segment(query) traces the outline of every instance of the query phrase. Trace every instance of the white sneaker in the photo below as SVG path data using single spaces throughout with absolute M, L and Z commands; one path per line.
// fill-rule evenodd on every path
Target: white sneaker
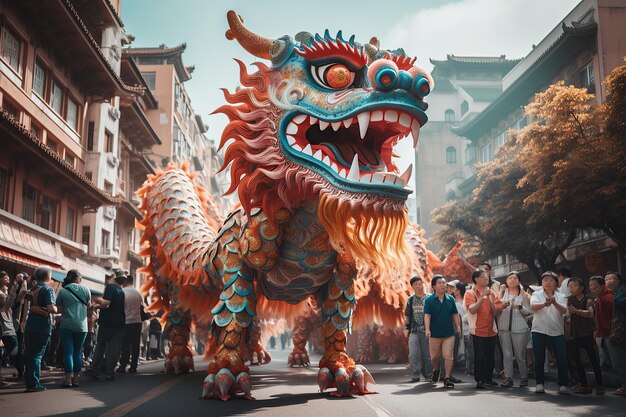
M 568 387 L 564 386 L 560 386 L 557 394 L 566 395 L 570 394 Z
M 535 393 L 545 393 L 544 385 L 542 384 L 537 384 L 536 386 Z

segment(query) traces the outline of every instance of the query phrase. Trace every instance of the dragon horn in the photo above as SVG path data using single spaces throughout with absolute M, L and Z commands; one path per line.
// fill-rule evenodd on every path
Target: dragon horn
M 270 49 L 273 41 L 262 37 L 248 30 L 243 24 L 243 19 L 235 11 L 231 10 L 227 12 L 227 17 L 229 28 L 225 34 L 227 39 L 232 40 L 236 39 L 241 46 L 247 51 L 257 57 L 270 60 Z

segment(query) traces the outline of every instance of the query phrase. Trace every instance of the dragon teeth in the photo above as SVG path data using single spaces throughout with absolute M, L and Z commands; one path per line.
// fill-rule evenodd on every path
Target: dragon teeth
M 388 173 L 385 175 L 384 182 L 384 183 L 393 184 L 395 184 L 398 178 L 397 176 L 393 174 Z
M 329 157 L 325 155 L 324 155 L 322 159 L 322 162 L 327 165 L 329 166 L 331 165 L 331 161 Z
M 334 131 L 336 131 L 340 128 L 341 124 L 341 121 L 337 122 L 335 122 L 331 123 L 331 125 Z
M 379 110 L 371 112 L 371 121 L 375 122 L 378 121 L 382 121 L 383 119 L 383 111 Z
M 388 122 L 397 122 L 398 118 L 398 112 L 394 110 L 386 110 L 384 116 L 384 120 Z
M 354 118 L 351 117 L 351 118 L 343 120 L 343 124 L 345 128 L 349 128 L 352 125 Z
M 417 147 L 418 143 L 420 129 L 420 125 L 418 121 L 414 119 L 412 122 L 411 127 L 411 132 L 413 139 L 413 146 L 414 150 Z
M 288 136 L 286 137 L 289 145 L 292 146 L 296 143 L 296 139 L 292 136 Z
M 319 124 L 320 130 L 323 131 L 329 126 L 329 123 L 324 121 L 321 121 L 320 119 Z
M 399 117 L 399 122 L 402 126 L 406 127 L 410 127 L 412 118 L 409 114 L 405 113 L 401 113 Z
M 286 133 L 290 135 L 292 135 L 297 134 L 298 130 L 298 126 L 295 123 L 291 122 L 288 126 L 286 130 Z
M 385 175 L 380 173 L 376 173 L 372 175 L 371 183 L 384 183 Z
M 323 157 L 322 151 L 319 148 L 312 156 L 321 161 Z
M 359 125 L 360 136 L 362 140 L 363 139 L 364 139 L 367 132 L 370 120 L 370 113 L 368 112 L 358 113 L 357 117 Z
M 313 125 L 318 122 L 318 119 L 312 116 L 311 115 L 309 121 L 310 125 Z
M 352 162 L 350 170 L 346 178 L 351 181 L 359 181 L 360 175 L 360 171 L 358 161 L 358 156 L 359 155 L 355 154 Z
M 401 175 L 400 174 L 400 179 L 401 179 L 403 183 L 402 185 L 406 185 L 409 184 L 410 179 L 412 175 L 413 167 L 413 166 L 414 165 L 410 164 L 406 171 Z
M 300 114 L 296 116 L 292 119 L 293 122 L 297 124 L 301 124 L 308 116 L 305 114 Z
M 312 150 L 311 145 L 307 143 L 307 144 L 303 150 L 302 148 L 302 152 L 306 154 L 311 156 L 312 154 Z

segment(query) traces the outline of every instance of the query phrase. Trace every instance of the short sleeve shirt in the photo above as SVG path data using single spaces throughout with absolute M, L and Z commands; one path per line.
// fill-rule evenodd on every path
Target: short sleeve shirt
M 420 297 L 414 294 L 411 298 L 411 303 L 412 320 L 411 333 L 425 333 L 424 320 L 424 300 L 426 299 L 427 295 Z
M 455 335 L 453 320 L 453 315 L 458 313 L 455 300 L 451 295 L 447 294 L 444 295 L 443 302 L 437 295 L 433 293 L 424 299 L 424 314 L 428 314 L 431 316 L 430 323 L 430 327 L 431 337 L 436 338 L 447 338 Z
M 45 316 L 33 313 L 29 313 L 25 328 L 25 331 L 51 334 L 52 328 L 51 315 Z M 42 282 L 37 282 L 31 291 L 34 292 L 38 287 L 40 288 L 37 295 L 37 301 L 36 299 L 37 306 L 44 307 L 55 303 L 55 294 L 53 288 Z M 34 305 L 34 299 L 31 305 Z
M 125 298 L 123 290 L 119 287 L 113 284 L 108 284 L 105 288 L 103 299 L 111 301 L 110 305 L 106 308 L 101 309 L 98 323 L 102 326 L 117 328 L 124 328 L 125 324 L 125 311 L 124 300 Z
M 57 305 L 63 308 L 60 324 L 60 329 L 75 332 L 87 332 L 87 313 L 90 296 L 90 292 L 88 288 L 82 284 L 72 283 L 60 289 L 57 299 Z M 68 288 L 76 294 L 71 293 Z
M 544 334 L 551 336 L 557 336 L 564 335 L 564 317 L 556 308 L 553 303 L 552 305 L 540 309 L 534 312 L 532 327 L 532 332 Z M 547 298 L 544 291 L 540 290 L 533 293 L 531 297 L 531 304 L 544 304 Z M 565 296 L 557 291 L 554 295 L 556 302 L 562 306 L 567 308 L 567 300 Z

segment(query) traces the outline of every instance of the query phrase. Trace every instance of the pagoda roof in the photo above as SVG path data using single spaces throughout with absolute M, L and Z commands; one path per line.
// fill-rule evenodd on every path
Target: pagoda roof
M 133 57 L 150 57 L 161 58 L 168 61 L 166 63 L 174 65 L 180 79 L 184 82 L 191 79 L 191 75 L 195 68 L 194 66 L 185 66 L 182 61 L 182 55 L 187 46 L 185 42 L 175 47 L 168 47 L 163 44 L 157 47 L 141 47 L 137 48 L 133 47 L 125 48 L 123 53 Z

